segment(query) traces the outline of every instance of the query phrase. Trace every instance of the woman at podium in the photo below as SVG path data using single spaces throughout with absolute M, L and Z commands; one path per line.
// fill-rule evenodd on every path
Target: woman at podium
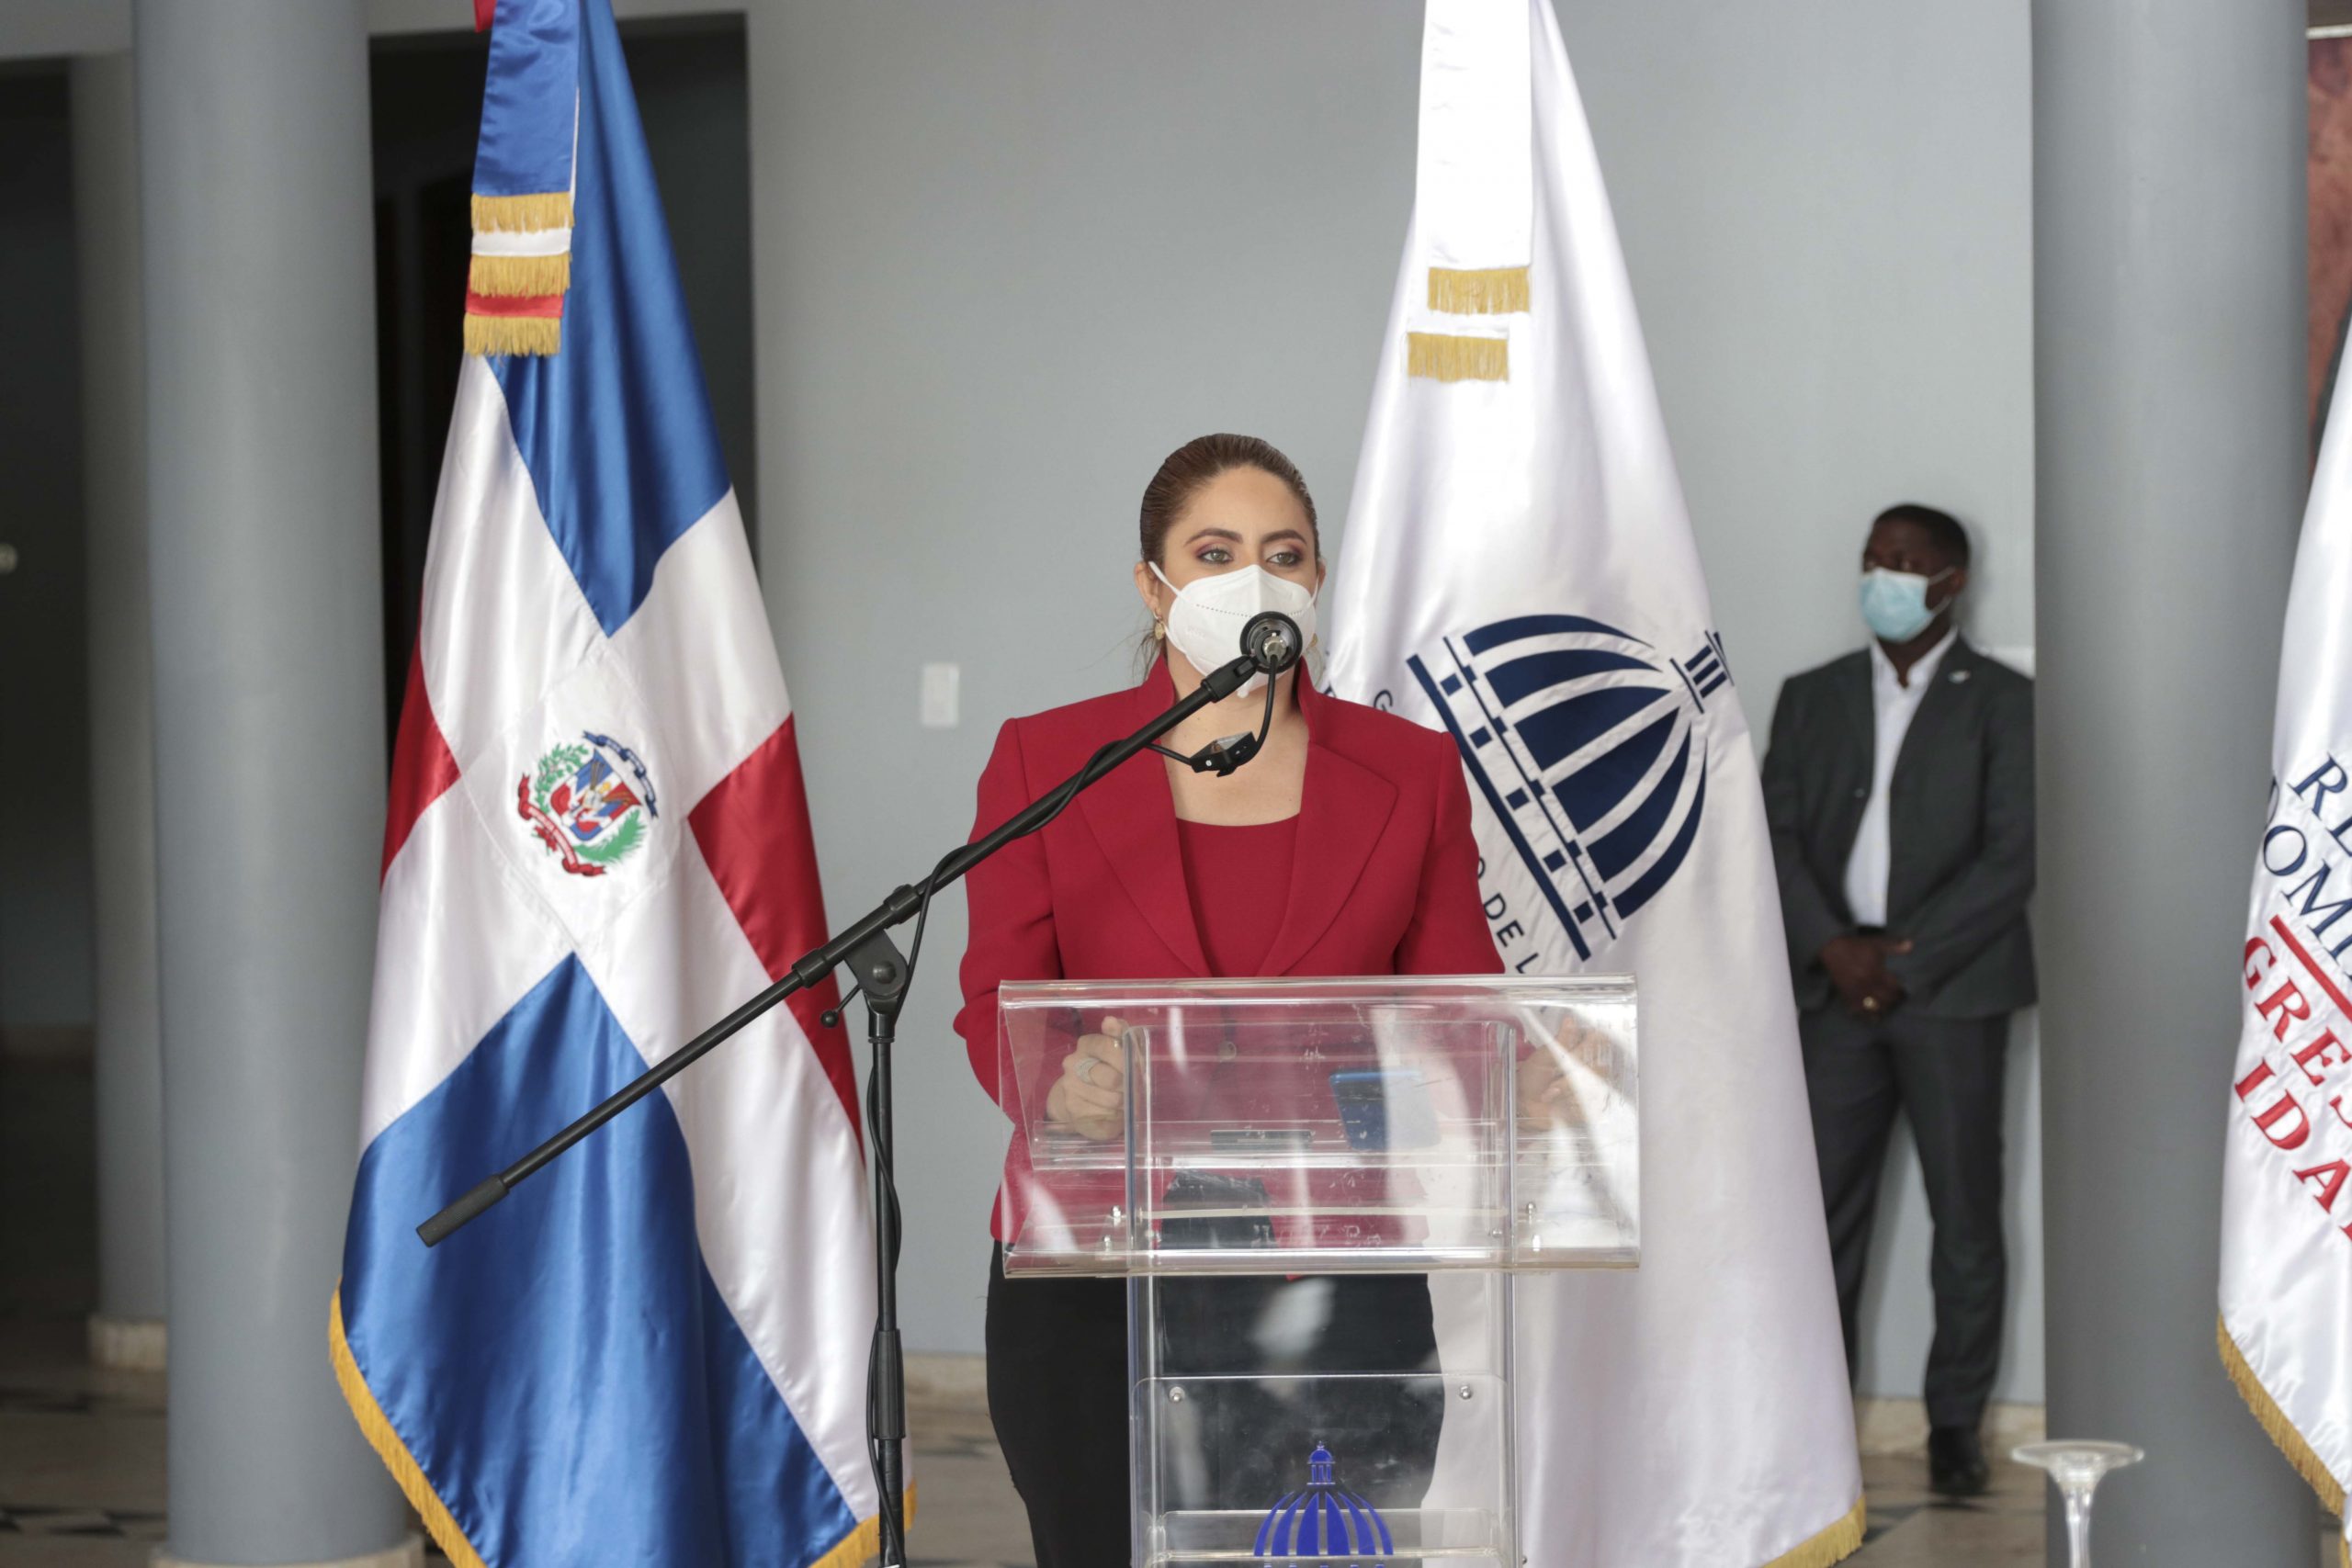
M 958 1027 L 981 1082 L 999 1100 L 997 989 L 1023 980 L 1487 974 L 1502 968 L 1480 905 L 1467 786 L 1452 739 L 1385 713 L 1315 692 L 1299 668 L 1277 677 L 1269 721 L 1262 677 L 1232 698 L 1201 710 L 1168 738 L 1170 753 L 1198 754 L 1218 738 L 1266 728 L 1262 746 L 1246 764 L 1220 776 L 1166 755 L 1139 754 L 1078 797 L 1070 810 L 973 870 Z M 1216 434 L 1170 454 L 1143 492 L 1134 587 L 1150 618 L 1153 661 L 1139 685 L 1006 723 L 978 784 L 976 838 L 1079 769 L 1098 748 L 1143 726 L 1237 654 L 1241 626 L 1262 610 L 1286 614 L 1312 638 L 1316 597 L 1325 575 L 1313 501 L 1296 467 L 1262 439 Z M 1126 1295 L 1120 1280 L 1004 1278 L 1001 1242 L 1013 1234 L 1025 1144 L 1015 1138 L 997 1204 L 986 1331 L 990 1415 L 1031 1523 L 1038 1568 L 1097 1568 L 1128 1561 Z M 1416 1275 L 1362 1275 L 1304 1282 L 1329 1292 L 1317 1354 L 1326 1371 L 1433 1359 L 1435 1340 L 1426 1280 Z M 1047 1115 L 1086 1136 L 1114 1136 L 1122 1118 L 1126 1077 L 1114 1019 L 1079 1037 L 1047 1098 Z M 1204 1337 L 1241 1328 L 1283 1281 L 1200 1280 L 1192 1314 Z M 1426 1481 L 1440 1415 L 1420 1408 L 1395 1413 L 1393 1451 L 1376 1461 L 1401 1487 Z

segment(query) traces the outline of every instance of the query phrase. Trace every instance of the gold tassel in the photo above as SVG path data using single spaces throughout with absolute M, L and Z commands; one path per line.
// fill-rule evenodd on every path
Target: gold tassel
M 357 1425 L 454 1568 L 484 1568 L 483 1559 L 470 1545 L 376 1400 L 349 1349 L 341 1309 L 339 1288 L 331 1300 L 330 1348 L 335 1378 Z
M 2226 1321 L 2217 1320 L 2217 1343 L 2225 1371 L 2259 1424 L 2296 1470 L 2318 1494 L 2325 1508 L 2341 1516 L 2346 1503 L 2345 1490 L 2267 1392 L 2227 1331 Z M 2352 1553 L 2347 1553 L 2347 1568 L 2352 1568 Z
M 863 1568 L 879 1556 L 879 1517 L 876 1517 L 862 1521 L 849 1536 L 812 1563 L 809 1568 Z M 904 1494 L 902 1524 L 910 1528 L 916 1514 L 915 1487 L 910 1483 Z
M 357 1425 L 454 1568 L 486 1568 L 482 1559 L 467 1540 L 383 1412 L 356 1365 L 347 1344 L 338 1290 L 331 1299 L 330 1348 L 336 1380 Z M 879 1554 L 879 1518 L 864 1519 L 852 1533 L 811 1564 L 811 1568 L 860 1568 Z M 903 1522 L 910 1527 L 916 1516 L 916 1489 L 910 1483 L 903 1496 Z
M 1852 1508 L 1844 1517 L 1790 1551 L 1771 1560 L 1764 1568 L 1827 1568 L 1852 1554 L 1863 1542 L 1867 1514 L 1866 1498 L 1859 1497 Z
M 514 255 L 476 254 L 471 257 L 469 284 L 473 292 L 486 296 L 543 296 L 562 293 L 569 288 L 569 252 L 548 255 Z
M 1408 332 L 1408 377 L 1451 382 L 1467 379 L 1498 381 L 1509 379 L 1507 339 L 1497 337 L 1466 336 Z
M 471 198 L 472 229 L 477 231 L 532 231 L 571 227 L 573 220 L 572 199 L 569 191 L 510 196 L 488 196 L 477 193 Z
M 558 318 L 487 316 L 469 313 L 464 322 L 464 350 L 469 355 L 548 355 L 559 352 L 561 324 Z
M 1529 269 L 1523 266 L 1469 270 L 1431 266 L 1428 276 L 1428 306 L 1434 311 L 1468 314 L 1491 314 L 1526 312 L 1531 309 Z

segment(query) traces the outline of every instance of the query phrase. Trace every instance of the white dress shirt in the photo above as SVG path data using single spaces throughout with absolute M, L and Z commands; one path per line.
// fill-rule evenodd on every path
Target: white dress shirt
M 1870 645 L 1875 743 L 1871 789 L 1844 873 L 1844 893 L 1856 925 L 1883 927 L 1886 922 L 1891 855 L 1888 795 L 1896 762 L 1908 728 L 1957 631 L 1953 628 L 1909 669 L 1907 685 L 1899 680 L 1891 660 L 1874 638 Z

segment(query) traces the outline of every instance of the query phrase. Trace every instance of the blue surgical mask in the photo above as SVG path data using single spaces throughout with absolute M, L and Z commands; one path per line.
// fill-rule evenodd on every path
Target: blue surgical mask
M 1877 568 L 1864 570 L 1860 582 L 1860 600 L 1862 616 L 1872 633 L 1886 641 L 1899 644 L 1909 641 L 1924 631 L 1942 606 L 1931 610 L 1927 603 L 1929 586 L 1950 574 L 1952 569 L 1929 576 Z

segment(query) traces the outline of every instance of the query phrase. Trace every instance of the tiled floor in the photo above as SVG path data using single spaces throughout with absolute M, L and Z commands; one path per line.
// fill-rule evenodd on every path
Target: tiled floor
M 96 1373 L 82 1364 L 79 1327 L 67 1320 L 0 1319 L 0 1568 L 143 1568 L 153 1545 L 164 1540 L 164 1381 L 155 1375 Z M 970 1401 L 933 1400 L 913 1409 L 920 1510 L 910 1534 L 913 1561 L 923 1568 L 1025 1568 L 1030 1562 L 1024 1523 L 982 1410 Z M 1923 1490 L 1920 1461 L 1889 1457 L 1866 1461 L 1871 1506 L 1869 1544 L 1850 1561 L 1857 1568 L 1951 1568 L 2042 1562 L 2042 1498 L 2039 1474 L 2003 1465 L 1993 1495 L 1963 1506 L 1931 1502 Z
M 1965 1505 L 1933 1500 L 1926 1491 L 1923 1458 L 1889 1456 L 1866 1459 L 1864 1465 L 1871 1511 L 1865 1546 L 1848 1562 L 1854 1568 L 2000 1568 L 2043 1563 L 2043 1481 L 2040 1473 L 2009 1464 L 1997 1467 L 1993 1493 Z M 981 1412 L 934 1405 L 915 1412 L 922 1514 L 910 1538 L 914 1563 L 949 1568 L 1026 1568 L 1031 1561 L 1019 1509 Z M 954 1541 L 956 1555 L 931 1555 L 939 1541 Z

